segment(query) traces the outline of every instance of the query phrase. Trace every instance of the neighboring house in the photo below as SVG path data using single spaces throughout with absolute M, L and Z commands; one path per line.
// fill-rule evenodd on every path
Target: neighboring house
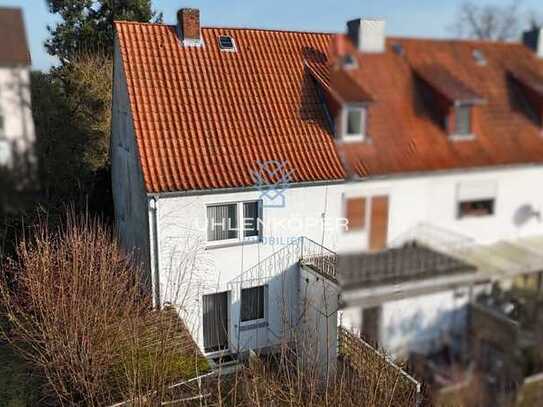
M 0 7 L 0 37 L 2 41 L 0 45 L 0 166 L 12 167 L 17 164 L 26 165 L 33 161 L 32 153 L 35 137 L 31 108 L 30 74 L 31 70 L 31 60 L 26 38 L 24 22 L 21 9 Z
M 348 24 L 348 35 L 237 28 L 201 28 L 198 9 L 181 9 L 177 26 L 116 22 L 112 141 L 112 176 L 116 221 L 123 245 L 137 249 L 148 273 L 145 277 L 156 304 L 175 303 L 193 330 L 200 347 L 209 355 L 270 347 L 279 343 L 285 335 L 284 324 L 297 322 L 304 284 L 304 264 L 309 264 L 316 281 L 324 274 L 325 284 L 312 300 L 335 292 L 330 264 L 334 252 L 351 256 L 348 265 L 367 264 L 376 253 L 381 261 L 368 278 L 340 266 L 336 276 L 341 284 L 350 276 L 352 285 L 341 294 L 342 322 L 352 329 L 364 331 L 362 319 L 371 323 L 375 339 L 395 351 L 416 340 L 416 331 L 430 327 L 446 313 L 462 312 L 469 298 L 470 285 L 486 281 L 494 273 L 460 256 L 465 253 L 452 244 L 438 247 L 415 233 L 424 223 L 446 243 L 461 235 L 474 247 L 541 234 L 540 210 L 543 198 L 538 186 L 543 179 L 543 57 L 522 44 L 385 38 L 383 21 L 354 20 Z M 389 290 L 408 280 L 411 284 L 408 296 L 394 297 Z M 388 295 L 366 302 L 368 281 L 372 281 L 370 293 L 380 289 Z M 386 342 L 399 327 L 405 328 L 398 343 Z M 531 46 L 543 42 L 541 32 L 529 36 Z M 419 319 L 405 327 L 402 311 Z M 394 279 L 380 279 L 377 275 L 397 270 Z M 409 267 L 409 258 L 420 262 L 419 254 L 425 267 Z M 454 279 L 436 282 L 435 276 Z M 335 314 L 334 304 L 324 314 Z

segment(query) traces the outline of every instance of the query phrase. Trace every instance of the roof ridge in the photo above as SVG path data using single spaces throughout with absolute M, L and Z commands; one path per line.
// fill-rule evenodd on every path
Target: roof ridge
M 203 26 L 200 28 L 206 30 L 215 29 L 238 30 L 268 31 L 273 32 L 289 33 L 312 34 L 329 35 L 338 34 L 342 34 L 338 32 L 328 31 L 309 31 L 290 29 L 273 28 L 251 27 L 222 26 L 215 26 L 211 25 L 209 26 Z M 133 25 L 143 25 L 169 27 L 175 27 L 175 24 L 154 23 L 150 22 L 142 22 L 126 20 L 114 20 L 114 24 Z
M 392 41 L 412 41 L 445 42 L 454 43 L 490 45 L 505 46 L 524 46 L 520 41 L 498 41 L 486 39 L 457 38 L 451 37 L 442 38 L 438 37 L 396 36 L 387 36 L 385 40 Z M 310 34 L 327 35 L 346 34 L 342 32 L 330 31 L 322 31 L 295 29 L 268 28 L 262 27 L 218 26 L 211 25 L 200 27 L 204 30 L 216 29 L 235 30 L 260 31 L 283 33 Z M 175 25 L 171 24 L 148 22 L 142 22 L 127 20 L 114 20 L 114 24 L 133 25 L 142 25 L 166 27 L 175 27 Z

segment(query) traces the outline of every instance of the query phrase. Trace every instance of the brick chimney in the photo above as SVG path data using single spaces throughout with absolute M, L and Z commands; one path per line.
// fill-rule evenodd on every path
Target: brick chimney
M 380 19 L 363 19 L 359 18 L 347 22 L 347 32 L 353 43 L 360 51 L 368 53 L 381 53 L 385 51 L 385 21 Z
M 179 37 L 184 46 L 202 46 L 200 27 L 200 14 L 199 9 L 188 8 L 184 8 L 177 11 L 177 29 Z
M 543 58 L 543 27 L 533 27 L 532 29 L 523 33 L 523 44 L 533 50 L 538 58 Z

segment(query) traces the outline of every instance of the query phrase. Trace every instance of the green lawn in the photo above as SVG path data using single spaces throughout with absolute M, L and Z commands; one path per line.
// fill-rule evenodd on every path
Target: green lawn
M 35 406 L 39 405 L 39 386 L 37 378 L 32 376 L 30 371 L 25 365 L 24 361 L 7 345 L 2 343 L 0 346 L 0 406 L 5 407 L 14 407 Z

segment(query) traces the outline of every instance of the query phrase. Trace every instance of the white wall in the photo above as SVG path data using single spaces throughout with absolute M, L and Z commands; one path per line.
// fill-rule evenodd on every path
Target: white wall
M 199 302 L 203 294 L 228 290 L 228 282 L 287 244 L 290 237 L 306 236 L 337 252 L 363 251 L 367 249 L 367 230 L 360 232 L 344 232 L 337 222 L 323 234 L 323 225 L 319 222 L 324 212 L 328 221 L 344 217 L 344 198 L 358 196 L 389 195 L 389 222 L 388 241 L 392 241 L 422 222 L 466 235 L 481 243 L 542 233 L 540 221 L 534 217 L 522 224 L 515 224 L 515 213 L 524 205 L 530 205 L 537 210 L 541 209 L 543 198 L 538 186 L 543 177 L 543 168 L 534 166 L 461 173 L 448 173 L 405 178 L 374 180 L 337 185 L 289 188 L 285 193 L 287 205 L 283 208 L 263 208 L 263 242 L 223 247 L 211 247 L 206 242 L 206 204 L 256 200 L 260 198 L 260 191 L 208 194 L 192 196 L 162 197 L 158 200 L 159 265 L 162 302 L 184 303 L 184 313 L 191 322 L 201 342 L 201 313 Z M 405 300 L 384 310 L 383 338 L 389 349 L 397 349 L 405 341 L 414 342 L 418 334 L 412 331 L 398 337 L 397 327 L 407 323 L 417 315 L 428 315 L 422 326 L 430 326 L 452 310 L 448 307 L 452 293 L 443 293 L 435 296 Z M 485 218 L 457 219 L 457 193 L 460 182 L 487 181 L 497 184 L 495 215 Z M 272 343 L 267 332 L 258 329 L 259 344 Z M 236 346 L 244 347 L 248 333 L 232 339 Z M 237 322 L 233 319 L 229 322 L 233 333 Z M 232 296 L 234 313 L 238 292 Z M 367 209 L 367 226 L 369 223 L 370 203 Z M 294 223 L 284 222 L 280 228 L 281 220 L 289 220 Z M 459 309 L 464 305 L 452 304 Z
M 330 377 L 335 373 L 337 358 L 337 345 L 338 305 L 340 290 L 339 286 L 333 283 L 306 267 L 301 267 L 299 274 L 299 284 L 300 320 L 298 326 L 299 339 L 298 343 L 299 351 L 302 356 L 303 367 L 317 373 L 321 378 L 326 379 Z
M 405 356 L 410 351 L 425 353 L 438 350 L 445 340 L 452 340 L 451 334 L 460 334 L 466 326 L 467 306 L 469 300 L 468 287 L 465 288 L 386 303 L 382 307 L 380 333 L 380 345 L 397 356 Z
M 259 200 L 262 192 L 257 191 L 193 196 L 160 198 L 158 202 L 159 258 L 161 302 L 171 302 L 182 306 L 181 313 L 201 346 L 202 342 L 201 320 L 202 312 L 200 307 L 202 295 L 210 293 L 231 290 L 231 300 L 232 306 L 229 324 L 232 349 L 258 348 L 277 344 L 282 334 L 285 316 L 282 310 L 286 290 L 290 305 L 297 286 L 297 269 L 292 269 L 298 259 L 293 258 L 285 263 L 285 259 L 280 259 L 286 267 L 257 282 L 252 285 L 269 284 L 269 326 L 239 333 L 238 327 L 240 286 L 227 284 L 250 268 L 288 244 L 293 239 L 304 236 L 331 248 L 337 245 L 335 232 L 325 232 L 323 241 L 322 213 L 326 212 L 330 216 L 341 213 L 341 185 L 292 188 L 285 190 L 285 208 L 264 207 L 262 213 L 263 225 L 262 242 L 216 248 L 206 242 L 206 204 Z M 292 220 L 291 224 L 281 223 L 285 220 Z M 289 312 L 296 309 L 289 305 Z
M 445 173 L 351 183 L 345 186 L 345 197 L 384 195 L 389 195 L 389 220 L 388 241 L 391 242 L 414 227 L 419 223 L 423 222 L 473 238 L 478 243 L 490 243 L 503 239 L 511 239 L 543 233 L 543 224 L 539 218 L 534 217 L 521 224 L 515 221 L 515 217 L 521 211 L 523 206 L 528 205 L 539 211 L 543 210 L 543 194 L 539 187 L 543 180 L 543 166 L 526 166 L 453 173 Z M 497 188 L 495 215 L 488 217 L 457 219 L 457 191 L 461 182 L 496 182 Z M 340 251 L 359 251 L 367 248 L 367 226 L 365 230 L 344 234 L 340 241 Z M 366 225 L 369 225 L 369 209 Z
M 4 67 L 0 66 L 0 115 L 3 116 L 4 124 L 4 131 L 0 130 L 0 165 L 12 165 L 14 157 L 16 153 L 22 155 L 29 154 L 28 158 L 32 163 L 34 159 L 32 152 L 35 139 L 35 132 L 31 108 L 30 73 L 30 67 Z

